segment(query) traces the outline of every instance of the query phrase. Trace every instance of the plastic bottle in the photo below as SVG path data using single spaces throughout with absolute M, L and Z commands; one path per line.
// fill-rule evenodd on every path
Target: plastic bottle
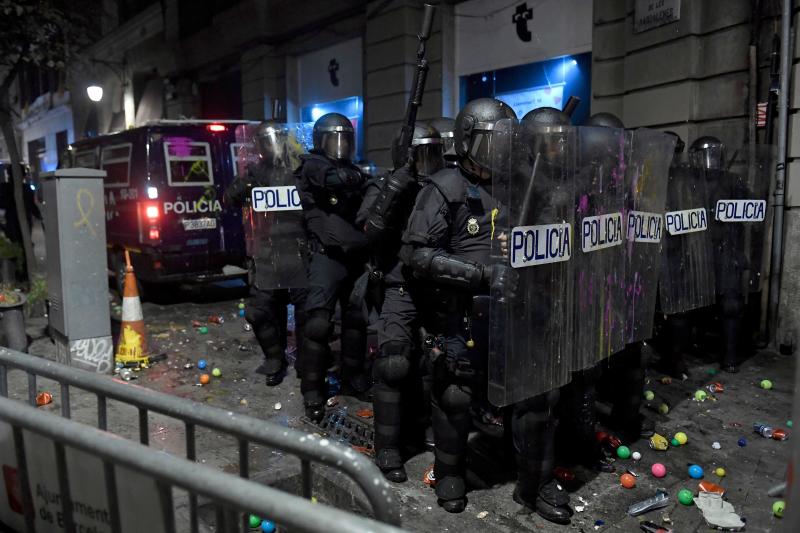
M 770 427 L 764 424 L 758 423 L 754 423 L 753 428 L 754 432 L 765 438 L 771 438 L 773 435 L 773 428 Z

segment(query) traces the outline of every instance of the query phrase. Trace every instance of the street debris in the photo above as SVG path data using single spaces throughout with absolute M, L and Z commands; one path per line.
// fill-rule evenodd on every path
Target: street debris
M 640 523 L 640 529 L 647 533 L 673 533 L 673 530 L 670 528 L 666 528 L 655 523 L 651 521 L 644 521 Z
M 721 449 L 721 445 L 719 442 L 715 441 L 711 445 L 713 449 L 717 450 Z
M 370 419 L 374 417 L 374 412 L 372 409 L 368 408 L 364 408 L 357 411 L 356 415 L 361 418 L 365 418 Z
M 475 516 L 479 519 L 485 519 L 489 514 L 489 512 L 487 511 L 482 511 Z
M 274 405 L 274 410 L 280 410 L 282 409 L 282 405 L 281 402 L 276 402 Z
M 649 444 L 651 449 L 661 451 L 666 451 L 669 447 L 667 439 L 663 436 L 656 433 L 650 437 Z
M 700 492 L 706 492 L 715 493 L 724 496 L 726 490 L 722 487 L 716 484 L 706 480 L 699 482 L 698 487 Z
M 48 392 L 42 392 L 36 395 L 36 402 L 37 408 L 51 403 L 53 400 L 52 394 Z
M 720 393 L 724 392 L 724 388 L 723 384 L 719 382 L 716 382 L 711 384 L 707 385 L 706 389 L 707 389 L 709 393 L 714 394 Z
M 631 516 L 637 516 L 644 513 L 665 507 L 669 504 L 669 496 L 665 489 L 658 489 L 654 496 L 633 504 L 629 507 L 627 512 Z
M 718 529 L 723 529 L 727 531 L 738 531 L 744 529 L 745 525 L 744 521 L 735 512 L 733 505 L 723 499 L 720 494 L 708 492 L 701 492 L 693 499 L 695 504 L 702 513 L 706 522 L 710 527 Z

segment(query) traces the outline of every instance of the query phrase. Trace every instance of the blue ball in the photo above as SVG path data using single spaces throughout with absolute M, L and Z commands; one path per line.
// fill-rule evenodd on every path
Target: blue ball
M 277 530 L 275 524 L 270 521 L 266 520 L 263 520 L 261 524 L 261 528 L 262 532 L 267 533 L 273 533 Z
M 690 477 L 696 479 L 700 479 L 703 477 L 704 473 L 703 468 L 698 465 L 691 465 L 688 470 L 688 473 Z
M 198 369 L 202 370 L 206 368 L 207 366 L 207 361 L 204 359 L 200 359 L 197 364 Z
M 747 440 L 743 437 L 739 439 L 738 442 L 739 447 L 745 447 L 747 444 Z
M 245 311 L 244 309 L 240 309 L 238 312 L 239 317 L 244 317 L 245 315 Z

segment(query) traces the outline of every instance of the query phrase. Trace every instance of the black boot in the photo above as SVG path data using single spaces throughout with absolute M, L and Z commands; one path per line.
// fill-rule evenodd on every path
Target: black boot
M 285 376 L 286 365 L 285 360 L 267 359 L 262 365 L 265 376 L 266 386 L 273 387 L 281 384 Z
M 538 489 L 534 489 L 530 482 L 519 479 L 513 495 L 514 501 L 534 511 L 543 518 L 554 523 L 565 525 L 570 523 L 570 518 L 574 513 L 569 504 L 569 494 L 553 479 L 542 485 Z
M 315 423 L 319 423 L 323 420 L 325 413 L 324 401 L 320 399 L 318 394 L 306 394 L 304 398 L 304 402 L 305 414 L 308 419 Z
M 383 448 L 377 454 L 375 460 L 376 464 L 388 481 L 395 483 L 401 483 L 407 481 L 407 474 L 405 470 L 402 458 L 399 450 L 388 448 Z
M 446 511 L 450 513 L 460 513 L 464 511 L 467 503 L 466 494 L 466 486 L 464 478 L 459 476 L 447 476 L 442 479 L 437 479 L 435 490 L 438 500 L 438 504 Z

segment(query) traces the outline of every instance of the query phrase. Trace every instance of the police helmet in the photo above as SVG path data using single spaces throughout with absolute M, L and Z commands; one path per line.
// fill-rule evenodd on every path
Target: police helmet
M 567 126 L 571 125 L 571 118 L 562 111 L 552 107 L 540 107 L 530 111 L 523 117 L 522 122 L 526 124 L 537 126 Z
M 355 132 L 351 121 L 344 115 L 337 113 L 328 113 L 319 118 L 314 125 L 313 130 L 313 141 L 314 149 L 322 152 L 330 159 L 345 161 L 350 161 L 353 159 L 355 150 Z
M 268 120 L 260 123 L 257 127 L 254 133 L 254 140 L 260 158 L 262 162 L 276 166 L 287 156 L 287 144 L 289 133 L 286 125 L 272 120 Z
M 442 139 L 444 156 L 445 160 L 456 160 L 456 155 L 454 147 L 454 137 L 455 119 L 448 117 L 439 117 L 429 121 L 428 124 L 438 131 Z
M 624 129 L 624 124 L 617 116 L 611 113 L 603 112 L 592 115 L 585 124 L 586 126 L 601 127 Z
M 455 121 L 454 140 L 458 163 L 462 170 L 479 178 L 486 179 L 491 178 L 492 156 L 492 141 L 493 131 L 498 121 L 508 118 L 517 119 L 513 109 L 503 102 L 493 98 L 480 98 L 467 103 L 459 113 Z
M 710 170 L 718 170 L 723 168 L 725 157 L 725 147 L 721 140 L 712 136 L 704 136 L 695 140 L 691 145 L 688 152 L 690 163 L 694 166 Z

